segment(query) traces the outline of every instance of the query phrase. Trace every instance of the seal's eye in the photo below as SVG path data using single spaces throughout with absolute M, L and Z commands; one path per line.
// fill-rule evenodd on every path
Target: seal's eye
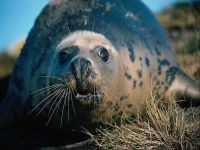
M 109 61 L 109 53 L 107 49 L 102 47 L 98 49 L 98 55 L 103 61 L 108 63 Z
M 63 65 L 66 60 L 68 59 L 69 55 L 67 52 L 63 51 L 64 52 L 60 52 L 59 57 L 59 64 L 62 65 Z

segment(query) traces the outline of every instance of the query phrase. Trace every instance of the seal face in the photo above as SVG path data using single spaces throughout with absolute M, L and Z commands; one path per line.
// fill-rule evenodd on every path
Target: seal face
M 102 82 L 103 78 L 101 74 L 101 68 L 110 69 L 115 58 L 113 56 L 114 49 L 110 42 L 103 36 L 99 34 L 93 32 L 87 31 L 78 31 L 71 34 L 63 40 L 61 42 L 57 47 L 55 56 L 50 66 L 51 69 L 49 73 L 51 77 L 52 76 L 63 78 L 64 83 L 63 87 L 67 90 L 71 91 L 72 89 L 76 99 L 77 99 L 81 102 L 87 101 L 88 102 L 98 102 L 103 97 L 103 93 L 101 92 Z M 52 85 L 52 82 L 48 84 Z
M 108 96 L 110 95 L 109 89 L 113 89 L 113 86 L 117 85 L 115 81 L 121 81 L 123 77 L 121 74 L 122 65 L 120 63 L 120 58 L 117 51 L 112 44 L 106 37 L 101 34 L 89 31 L 75 31 L 64 38 L 56 47 L 53 53 L 50 58 L 51 59 L 50 63 L 47 67 L 48 72 L 47 72 L 46 76 L 40 76 L 45 79 L 45 86 L 40 89 L 38 89 L 31 93 L 32 97 L 32 109 L 28 114 L 36 114 L 37 117 L 41 113 L 48 118 L 46 125 L 48 125 L 51 120 L 53 115 L 56 116 L 55 111 L 59 112 L 56 118 L 54 116 L 54 121 L 58 122 L 60 119 L 60 126 L 62 126 L 63 118 L 67 118 L 67 121 L 76 120 L 76 115 L 80 115 L 81 111 L 81 118 L 89 117 L 87 115 L 91 113 L 95 110 L 102 101 L 111 100 L 112 96 Z M 121 87 L 116 87 L 119 91 L 119 95 Z M 115 77 L 111 76 L 115 73 Z

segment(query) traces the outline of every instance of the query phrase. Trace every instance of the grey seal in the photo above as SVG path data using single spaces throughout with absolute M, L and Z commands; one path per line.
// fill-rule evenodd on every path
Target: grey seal
M 56 0 L 50 2 L 43 10 L 35 22 L 34 26 L 30 32 L 19 58 L 18 59 L 11 78 L 8 92 L 0 107 L 0 127 L 11 126 L 17 122 L 30 123 L 42 127 L 45 125 L 50 128 L 57 131 L 67 131 L 83 127 L 90 128 L 93 124 L 97 124 L 106 120 L 112 120 L 115 116 L 119 116 L 122 111 L 133 115 L 139 107 L 143 105 L 153 87 L 156 87 L 158 97 L 167 97 L 173 93 L 178 97 L 182 96 L 191 98 L 194 102 L 199 103 L 200 97 L 199 89 L 199 84 L 188 77 L 179 67 L 163 30 L 153 15 L 145 5 L 141 1 L 115 0 L 111 0 L 107 1 L 101 0 L 86 1 L 82 0 Z

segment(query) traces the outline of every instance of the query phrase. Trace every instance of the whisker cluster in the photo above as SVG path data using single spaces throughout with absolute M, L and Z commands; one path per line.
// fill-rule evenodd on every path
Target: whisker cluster
M 78 100 L 83 104 L 93 104 L 95 110 L 96 104 L 100 102 L 102 97 L 102 93 L 100 89 L 100 83 L 96 84 L 91 81 L 88 88 L 88 94 L 86 95 L 80 95 L 78 91 L 77 92 L 77 87 L 73 84 L 69 84 L 66 80 L 64 75 L 61 76 L 63 77 L 44 76 L 40 76 L 40 78 L 48 78 L 53 79 L 60 82 L 49 86 L 44 87 L 29 94 L 31 95 L 35 98 L 42 97 L 42 99 L 37 103 L 39 104 L 34 105 L 33 109 L 28 113 L 29 115 L 33 113 L 34 113 L 36 117 L 42 113 L 47 114 L 48 118 L 46 123 L 45 126 L 48 126 L 50 122 L 51 122 L 53 117 L 57 117 L 59 112 L 60 116 L 60 120 L 58 119 L 60 123 L 60 127 L 62 127 L 64 115 L 65 110 L 67 115 L 67 120 L 70 121 L 70 112 L 73 112 L 73 115 L 76 116 L 76 111 L 74 103 L 74 98 Z
M 61 112 L 60 119 L 60 126 L 61 128 L 63 123 L 64 111 L 67 106 L 67 114 L 68 122 L 70 119 L 70 108 L 71 106 L 75 116 L 76 114 L 75 107 L 73 101 L 73 94 L 75 97 L 75 89 L 71 87 L 66 88 L 66 87 L 64 83 L 66 82 L 61 78 L 49 76 L 42 76 L 40 77 L 56 79 L 57 80 L 62 81 L 62 84 L 56 84 L 45 87 L 31 93 L 29 94 L 34 96 L 34 98 L 35 98 L 39 96 L 43 96 L 44 97 L 35 107 L 34 105 L 33 109 L 27 114 L 30 115 L 34 112 L 36 113 L 36 117 L 43 112 L 44 112 L 45 109 L 48 109 L 48 119 L 45 125 L 45 126 L 49 126 L 48 125 L 52 119 L 53 116 L 56 116 L 59 111 Z

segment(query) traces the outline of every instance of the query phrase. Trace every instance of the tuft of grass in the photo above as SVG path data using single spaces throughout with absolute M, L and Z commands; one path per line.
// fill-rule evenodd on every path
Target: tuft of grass
M 121 149 L 125 150 L 132 149 L 149 149 L 160 150 L 167 149 L 165 150 L 174 149 L 198 149 L 200 146 L 200 108 L 190 108 L 186 110 L 182 109 L 172 100 L 167 102 L 165 101 L 158 100 L 154 97 L 150 97 L 152 98 L 148 101 L 146 103 L 142 109 L 138 110 L 137 116 L 134 120 L 126 119 L 120 124 L 112 123 L 107 123 L 105 128 L 97 129 L 97 135 L 93 135 L 90 133 L 88 133 L 92 138 L 100 149 Z

